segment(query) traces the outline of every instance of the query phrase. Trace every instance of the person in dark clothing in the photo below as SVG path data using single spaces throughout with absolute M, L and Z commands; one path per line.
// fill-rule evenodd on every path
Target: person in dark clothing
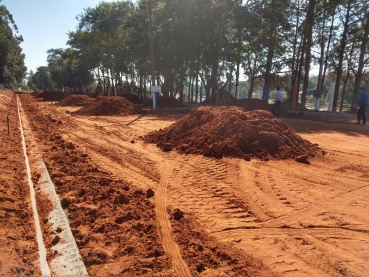
M 365 111 L 366 113 L 366 108 L 369 102 L 369 94 L 364 87 L 361 87 L 361 93 L 357 102 L 358 106 L 359 104 L 359 109 L 357 112 L 357 120 L 356 124 L 361 124 L 361 120 L 362 121 L 362 125 L 366 125 L 366 116 Z
M 276 93 L 274 101 L 276 101 L 275 102 L 272 108 L 272 113 L 275 117 L 279 118 L 280 110 L 281 103 L 283 102 L 283 94 L 279 87 L 276 88 Z

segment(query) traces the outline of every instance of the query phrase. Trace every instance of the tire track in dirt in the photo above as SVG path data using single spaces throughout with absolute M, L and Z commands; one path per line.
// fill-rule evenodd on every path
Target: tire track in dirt
M 262 191 L 258 195 L 262 192 L 263 196 L 258 199 L 262 199 L 266 202 L 263 203 L 264 207 L 268 210 L 267 214 L 276 217 L 277 217 L 288 212 L 288 211 L 292 209 L 287 206 L 291 203 L 284 197 L 278 197 L 274 191 L 274 187 L 275 187 L 277 183 L 270 172 L 266 174 L 261 173 L 257 168 L 254 175 L 254 184 Z
M 369 241 L 369 234 L 352 231 L 336 228 L 312 228 L 297 229 L 287 228 L 283 229 L 279 228 L 257 228 L 245 230 L 246 229 L 233 230 L 210 234 L 219 241 L 228 242 L 239 242 L 238 245 L 246 248 L 252 242 L 255 246 L 259 242 L 264 243 L 268 243 L 272 246 L 264 253 L 259 253 L 267 257 L 273 253 L 276 257 L 269 261 L 271 267 L 278 267 L 286 274 L 295 267 L 300 268 L 297 264 L 306 263 L 312 270 L 319 269 L 320 273 L 315 273 L 315 276 L 342 276 L 342 272 L 347 276 L 361 276 L 361 272 L 368 272 L 369 268 L 364 256 L 359 254 L 355 249 L 348 249 L 344 246 L 337 245 L 335 241 L 330 242 L 330 240 L 348 241 L 357 241 L 358 246 L 364 242 L 368 245 Z M 296 272 L 293 276 L 298 276 L 300 275 Z M 277 254 L 281 251 L 281 255 Z M 349 261 L 356 261 L 355 263 Z
M 292 226 L 296 227 L 296 225 L 301 226 L 304 219 L 315 216 L 318 217 L 327 213 L 332 213 L 331 207 L 333 202 L 337 202 L 337 205 L 350 195 L 352 198 L 356 198 L 362 194 L 362 190 L 369 186 L 364 186 L 353 190 L 343 194 L 341 194 L 335 197 L 325 198 L 319 200 L 319 205 L 313 205 L 297 210 L 291 212 L 277 218 L 266 221 L 261 224 L 261 226 L 270 228 L 275 227 Z
M 178 276 L 192 276 L 190 271 L 187 265 L 182 258 L 178 246 L 174 240 L 171 233 L 171 225 L 170 221 L 168 217 L 167 206 L 167 186 L 176 182 L 178 175 L 174 168 L 177 164 L 178 160 L 177 161 L 173 161 L 165 167 L 164 173 L 157 188 L 155 196 L 155 208 L 159 224 L 161 230 L 164 249 L 171 256 L 174 269 L 178 274 Z
M 176 186 L 171 186 L 168 193 L 172 203 L 175 203 L 180 208 L 187 212 L 194 212 L 200 222 L 204 224 L 209 232 L 231 228 L 237 228 L 256 225 L 257 218 L 248 210 L 244 202 L 235 194 L 231 184 L 226 181 L 228 174 L 227 164 L 222 161 L 191 155 L 183 157 L 178 166 L 185 172 L 177 182 Z
M 165 251 L 171 258 L 174 269 L 178 274 L 178 276 L 192 276 L 187 265 L 183 260 L 179 251 L 178 245 L 177 245 L 172 237 L 170 223 L 167 210 L 166 202 L 166 194 L 167 186 L 175 177 L 174 172 L 174 167 L 175 163 L 169 159 L 172 164 L 171 166 L 168 165 L 164 170 L 164 175 L 162 175 L 159 181 L 148 179 L 144 173 L 133 164 L 128 167 L 120 166 L 119 169 L 121 171 L 122 177 L 129 176 L 129 179 L 133 179 L 137 181 L 137 184 L 144 184 L 145 188 L 155 188 L 155 210 L 161 233 L 163 246 Z M 94 155 L 98 155 L 100 160 L 106 160 L 112 167 L 111 158 L 109 155 L 110 151 L 104 151 L 105 155 L 97 154 L 96 153 L 101 151 L 101 146 L 96 145 L 91 148 L 95 151 Z M 123 159 L 130 161 L 132 160 L 126 154 Z

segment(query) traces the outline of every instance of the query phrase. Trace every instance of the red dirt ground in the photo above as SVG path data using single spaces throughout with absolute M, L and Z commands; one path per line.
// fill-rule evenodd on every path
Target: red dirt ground
M 70 95 L 68 96 L 60 101 L 59 101 L 58 105 L 61 106 L 85 106 L 95 100 L 86 95 Z
M 0 91 L 0 111 L 3 124 L 0 125 L 0 142 L 1 146 L 0 159 L 0 254 L 0 276 L 40 276 L 40 272 L 37 260 L 38 258 L 38 248 L 36 240 L 33 215 L 30 200 L 29 187 L 27 181 L 23 151 L 21 147 L 21 136 L 20 136 L 15 94 L 11 91 Z M 10 119 L 10 135 L 8 136 L 7 131 L 6 118 L 8 115 Z
M 136 106 L 125 98 L 117 96 L 113 96 L 109 97 L 102 96 L 97 98 L 92 102 L 73 113 L 73 114 L 77 115 L 92 116 L 124 116 L 128 115 L 141 114 L 143 113 L 142 109 Z
M 24 108 L 27 112 L 32 127 L 37 130 L 36 139 L 43 145 L 45 162 L 53 181 L 57 187 L 57 191 L 63 198 L 67 198 L 70 202 L 66 209 L 70 220 L 70 224 L 82 257 L 89 273 L 93 276 L 106 276 L 106 271 L 102 268 L 112 263 L 118 263 L 115 268 L 110 270 L 110 276 L 139 276 L 148 275 L 169 270 L 169 263 L 168 258 L 164 253 L 158 234 L 153 205 L 145 191 L 136 188 L 128 182 L 118 179 L 109 172 L 103 171 L 91 164 L 90 159 L 86 153 L 81 151 L 78 146 L 63 139 L 56 131 L 59 124 L 52 122 L 47 114 L 38 114 L 37 107 L 32 101 L 23 101 Z M 40 206 L 46 211 L 40 213 L 45 216 L 49 210 L 47 203 L 42 199 L 38 201 L 46 203 Z M 44 234 L 48 226 L 44 226 Z M 51 254 L 47 258 L 52 259 Z
M 231 247 L 228 244 L 215 242 L 206 232 L 203 228 L 200 227 L 193 214 L 185 214 L 180 220 L 176 220 L 172 215 L 171 220 L 173 228 L 173 234 L 175 239 L 182 249 L 181 253 L 186 262 L 191 265 L 191 272 L 192 276 L 202 276 L 201 274 L 206 270 L 208 271 L 206 276 L 219 276 L 220 272 L 216 269 L 223 268 L 226 276 L 248 276 L 269 277 L 278 276 L 277 274 L 271 273 L 269 269 L 264 266 L 261 262 L 250 255 Z
M 222 107 L 218 108 L 202 107 L 192 111 L 187 115 L 170 126 L 162 130 L 155 131 L 145 136 L 145 141 L 149 143 L 155 143 L 160 147 L 165 147 L 168 143 L 180 150 L 186 153 L 190 153 L 220 156 L 224 155 L 232 157 L 246 158 L 251 156 L 266 159 L 274 158 L 279 159 L 287 159 L 302 155 L 314 156 L 320 152 L 318 147 L 303 139 L 295 133 L 284 123 L 275 117 L 269 112 L 260 110 L 248 112 L 241 108 L 235 107 Z
M 24 113 L 26 137 L 33 179 L 37 181 L 37 149 L 50 170 L 51 177 L 63 202 L 77 243 L 90 276 L 177 276 L 181 277 L 246 276 L 322 276 L 326 277 L 365 276 L 369 270 L 367 250 L 369 246 L 367 207 L 369 196 L 367 156 L 365 150 L 368 144 L 369 130 L 367 126 L 354 125 L 355 120 L 295 119 L 283 119 L 284 124 L 304 139 L 316 143 L 328 153 L 324 156 L 317 155 L 309 165 L 287 160 L 272 159 L 267 162 L 254 159 L 248 162 L 243 159 L 226 157 L 215 159 L 193 154 L 182 155 L 174 151 L 165 152 L 138 139 L 152 131 L 163 129 L 183 120 L 175 111 L 167 108 L 166 113 L 151 113 L 121 117 L 89 117 L 71 116 L 66 113 L 67 108 L 35 99 L 27 95 L 20 95 Z M 24 175 L 20 162 L 15 174 L 11 163 L 19 158 L 19 138 L 15 138 L 4 156 L 6 163 L 0 162 L 7 179 L 6 193 L 11 192 L 12 204 L 21 207 L 22 213 L 30 206 L 20 190 Z M 31 251 L 17 253 L 18 241 L 2 236 L 0 242 L 9 240 L 14 246 L 1 248 L 6 254 L 6 270 L 24 257 L 37 266 L 37 257 L 25 257 Z M 6 212 L 5 228 L 11 228 L 12 236 L 20 239 L 29 233 L 30 221 L 16 221 L 17 213 Z M 51 207 L 49 202 L 36 191 L 36 195 L 47 249 L 55 233 L 48 231 L 47 214 Z M 262 118 L 261 113 L 274 125 L 284 130 L 278 121 L 270 120 L 270 113 L 263 111 L 247 112 L 256 123 Z M 226 124 L 232 126 L 251 122 L 235 118 Z M 202 117 L 212 119 L 212 113 L 201 113 L 201 119 L 187 123 L 202 122 Z M 3 273 L 4 263 L 0 266 L 0 275 L 13 276 L 18 274 Z M 235 114 L 244 114 L 235 107 L 228 108 Z M 48 262 L 59 254 L 49 252 Z M 179 212 L 174 213 L 174 207 L 183 211 L 183 218 Z M 20 226 L 6 225 L 15 221 Z M 12 106 L 6 101 L 3 108 Z M 266 122 L 258 122 L 263 127 Z

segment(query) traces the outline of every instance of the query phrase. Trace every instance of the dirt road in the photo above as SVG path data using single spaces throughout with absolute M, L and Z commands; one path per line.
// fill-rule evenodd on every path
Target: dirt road
M 325 157 L 311 160 L 309 164 L 301 164 L 291 160 L 265 162 L 254 159 L 250 162 L 229 158 L 217 159 L 194 155 L 181 155 L 176 152 L 163 152 L 154 145 L 144 143 L 141 137 L 151 131 L 166 127 L 180 118 L 183 114 L 172 112 L 149 113 L 145 115 L 121 117 L 83 117 L 69 115 L 77 108 L 59 107 L 54 104 L 36 101 L 29 96 L 22 96 L 21 100 L 38 148 L 42 154 L 58 192 L 63 197 L 67 197 L 71 203 L 66 209 L 79 250 L 91 276 L 125 275 L 196 276 L 291 276 L 368 276 L 369 223 L 368 212 L 369 180 L 369 169 L 366 150 L 369 143 L 369 129 L 364 126 L 356 126 L 349 122 L 331 120 L 327 122 L 314 120 L 292 119 L 284 120 L 292 129 L 305 139 L 318 144 L 326 153 Z M 174 219 L 173 212 L 176 208 L 184 212 L 184 217 L 179 221 Z M 147 198 L 148 189 L 154 190 L 154 196 Z M 66 147 L 70 142 L 76 147 L 72 150 Z M 119 204 L 120 199 L 124 202 L 127 197 L 129 204 Z M 58 141 L 57 136 L 61 136 L 63 142 Z M 108 186 L 100 185 L 106 180 Z

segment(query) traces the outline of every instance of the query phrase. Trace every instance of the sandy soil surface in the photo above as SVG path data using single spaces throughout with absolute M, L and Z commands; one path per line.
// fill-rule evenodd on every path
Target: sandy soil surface
M 34 143 L 43 157 L 64 203 L 80 253 L 91 276 L 331 276 L 366 276 L 369 271 L 368 185 L 369 169 L 367 161 L 368 127 L 353 125 L 355 121 L 284 119 L 286 124 L 305 139 L 318 144 L 327 154 L 310 160 L 310 164 L 297 163 L 293 160 L 270 160 L 266 162 L 256 159 L 250 161 L 234 158 L 217 159 L 200 155 L 185 155 L 175 151 L 163 152 L 155 145 L 143 143 L 142 137 L 151 131 L 162 129 L 184 116 L 173 110 L 123 117 L 84 117 L 70 114 L 75 108 L 58 106 L 52 103 L 38 101 L 28 96 L 21 96 L 22 105 L 35 138 Z

